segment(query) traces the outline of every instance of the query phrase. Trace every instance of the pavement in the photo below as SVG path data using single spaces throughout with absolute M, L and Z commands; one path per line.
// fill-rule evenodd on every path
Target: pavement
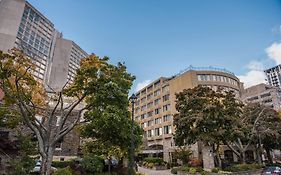
M 138 168 L 138 172 L 145 173 L 147 175 L 172 175 L 170 171 L 171 171 L 170 169 L 166 170 L 155 170 L 144 168 L 139 166 Z

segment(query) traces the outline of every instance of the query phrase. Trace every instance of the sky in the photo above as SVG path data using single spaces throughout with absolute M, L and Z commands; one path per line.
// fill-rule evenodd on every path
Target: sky
M 162 76 L 169 77 L 178 73 L 191 65 L 195 67 L 213 67 L 224 68 L 234 73 L 243 82 L 245 87 L 265 82 L 263 70 L 281 63 L 281 0 L 195 0 L 76 0 L 27 0 L 54 23 L 55 27 L 61 32 L 65 38 L 73 40 L 86 51 L 101 56 L 109 56 L 112 64 L 124 62 L 129 72 L 136 76 L 131 93 Z

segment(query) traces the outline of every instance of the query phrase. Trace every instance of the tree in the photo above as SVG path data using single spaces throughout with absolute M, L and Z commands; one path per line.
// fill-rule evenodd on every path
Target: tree
M 187 165 L 189 163 L 190 159 L 190 158 L 192 155 L 192 151 L 189 147 L 185 146 L 180 146 L 178 150 L 177 148 L 174 153 L 175 153 L 175 158 L 181 160 L 183 165 Z
M 115 109 L 112 114 L 119 110 L 113 106 L 120 103 L 125 105 L 127 104 L 124 100 L 128 95 L 128 88 L 123 87 L 131 87 L 134 77 L 126 72 L 126 67 L 120 63 L 116 66 L 109 64 L 107 57 L 101 58 L 92 54 L 86 58 L 82 59 L 74 81 L 71 85 L 65 85 L 61 91 L 55 91 L 49 86 L 49 93 L 43 87 L 32 75 L 36 68 L 30 59 L 20 51 L 13 49 L 11 53 L 4 53 L 0 51 L 0 87 L 5 93 L 2 110 L 14 111 L 8 113 L 15 114 L 20 114 L 20 120 L 34 132 L 38 141 L 38 147 L 42 160 L 41 175 L 50 175 L 51 163 L 53 156 L 55 145 L 80 122 L 81 117 L 84 112 L 93 108 L 100 112 L 99 114 L 103 114 L 104 105 L 104 101 L 111 101 L 110 109 Z M 68 121 L 71 115 L 75 116 L 74 121 Z M 120 95 L 124 98 L 119 99 Z
M 237 118 L 241 115 L 241 111 L 242 103 L 235 99 L 233 92 L 224 92 L 220 90 L 216 92 L 211 89 L 207 87 L 197 86 L 196 88 L 183 90 L 183 92 L 176 94 L 176 108 L 178 112 L 174 117 L 174 124 L 176 127 L 175 138 L 176 144 L 180 145 L 191 144 L 201 141 L 206 144 L 213 146 L 217 164 L 220 166 L 221 164 L 221 160 L 219 154 L 219 145 L 224 142 L 228 139 L 228 135 L 233 131 L 232 125 L 237 122 Z

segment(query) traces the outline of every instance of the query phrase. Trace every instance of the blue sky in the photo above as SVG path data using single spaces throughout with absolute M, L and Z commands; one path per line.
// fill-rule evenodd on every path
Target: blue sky
M 65 38 L 73 40 L 89 53 L 94 53 L 100 56 L 109 56 L 112 63 L 125 62 L 129 72 L 137 76 L 133 89 L 161 76 L 170 76 L 175 74 L 191 65 L 201 67 L 213 66 L 214 67 L 225 68 L 239 76 L 247 86 L 264 81 L 262 70 L 281 63 L 281 1 L 275 0 L 211 0 L 96 0 L 28 0 L 33 5 L 54 23 L 56 28 L 63 33 Z

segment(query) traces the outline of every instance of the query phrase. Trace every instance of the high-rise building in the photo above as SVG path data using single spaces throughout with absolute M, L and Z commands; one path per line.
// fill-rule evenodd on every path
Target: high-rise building
M 2 0 L 0 3 L 0 49 L 6 51 L 14 47 L 18 48 L 22 50 L 28 55 L 32 58 L 37 67 L 33 74 L 39 81 L 43 82 L 45 77 L 48 59 L 50 58 L 51 54 L 51 47 L 53 40 L 54 24 L 51 22 L 43 15 L 30 4 L 23 0 Z
M 242 98 L 243 102 L 248 103 L 259 103 L 266 106 L 274 109 L 277 110 L 281 109 L 281 89 L 277 87 L 272 86 L 262 83 L 245 89 L 242 93 Z
M 33 60 L 36 65 L 36 69 L 33 73 L 37 80 L 47 85 L 57 89 L 63 85 L 60 85 L 64 83 L 68 80 L 72 81 L 76 69 L 78 68 L 80 59 L 88 55 L 87 53 L 76 44 L 73 41 L 62 38 L 62 34 L 56 30 L 53 23 L 29 3 L 25 0 L 0 0 L 0 50 L 7 51 L 15 47 L 22 50 Z
M 243 85 L 236 76 L 232 73 L 223 69 L 207 68 L 199 68 L 189 67 L 188 69 L 177 75 L 170 78 L 162 77 L 154 81 L 136 93 L 138 99 L 136 103 L 135 114 L 135 119 L 144 130 L 144 142 L 142 153 L 147 154 L 162 155 L 165 161 L 171 162 L 173 157 L 172 155 L 176 147 L 172 137 L 175 130 L 173 123 L 173 115 L 177 112 L 175 106 L 176 102 L 176 98 L 175 94 L 189 88 L 193 88 L 199 85 L 208 86 L 214 90 L 223 89 L 227 91 L 231 90 L 235 92 L 239 99 Z M 198 158 L 202 157 L 202 149 L 199 144 L 191 145 L 193 152 L 193 156 Z
M 48 72 L 46 76 L 47 84 L 54 89 L 57 90 L 61 89 L 66 83 L 72 83 L 77 69 L 79 68 L 80 60 L 88 55 L 85 51 L 78 46 L 75 42 L 62 38 L 62 35 L 58 33 L 56 36 L 57 36 L 56 41 L 56 45 L 54 49 L 54 53 L 49 62 L 48 66 Z
M 272 86 L 274 86 L 280 88 L 281 88 L 281 64 L 279 65 L 278 65 L 274 67 L 268 69 L 264 71 L 266 75 L 268 84 Z
M 63 38 L 61 33 L 56 30 L 53 23 L 38 10 L 25 0 L 0 0 L 0 50 L 7 51 L 15 47 L 21 50 L 30 57 L 37 67 L 32 73 L 39 82 L 43 83 L 46 87 L 50 87 L 56 90 L 60 90 L 66 82 L 72 82 L 77 69 L 79 66 L 80 59 L 87 56 L 87 53 L 74 42 Z M 61 160 L 65 160 L 77 155 L 80 141 L 78 133 L 73 130 L 63 138 L 62 142 L 56 145 L 56 149 L 54 159 Z M 68 122 L 73 121 L 77 114 L 74 112 Z M 4 96 L 3 92 L 0 89 L 0 99 Z M 0 154 L 0 159 L 8 157 Z

